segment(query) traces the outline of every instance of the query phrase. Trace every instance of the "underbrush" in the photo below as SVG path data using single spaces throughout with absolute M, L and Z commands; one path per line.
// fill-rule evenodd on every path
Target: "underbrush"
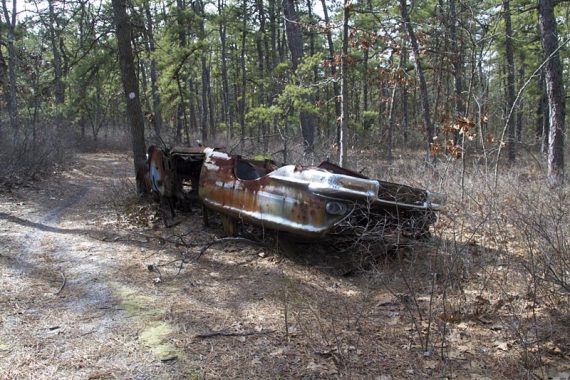
M 425 163 L 418 152 L 397 152 L 398 159 L 390 162 L 378 160 L 376 152 L 352 152 L 354 169 L 371 177 L 447 193 L 448 203 L 431 232 L 433 238 L 390 245 L 381 244 L 339 251 L 329 244 L 324 247 L 304 246 L 295 257 L 286 252 L 276 261 L 280 276 L 267 298 L 273 310 L 279 310 L 281 342 L 310 359 L 304 371 L 323 377 L 367 378 L 384 374 L 397 374 L 402 378 L 479 376 L 483 378 L 550 378 L 564 375 L 570 358 L 570 208 L 570 189 L 567 185 L 555 188 L 549 187 L 544 170 L 522 157 L 517 165 L 503 167 L 495 174 L 494 169 L 472 162 L 441 159 L 436 163 Z M 148 209 L 133 202 L 142 225 L 156 220 L 156 208 Z M 325 154 L 304 156 L 292 147 L 290 156 L 307 163 L 317 163 Z M 118 187 L 117 194 L 124 194 L 133 184 Z M 353 260 L 345 271 L 347 255 Z
M 352 255 L 359 283 L 360 291 L 351 297 L 321 296 L 290 281 L 285 287 L 283 299 L 289 322 L 298 327 L 296 333 L 307 337 L 308 349 L 330 359 L 340 374 L 351 377 L 366 372 L 363 359 L 378 363 L 379 358 L 369 359 L 369 353 L 377 349 L 383 340 L 394 341 L 402 347 L 383 347 L 391 358 L 401 357 L 402 351 L 418 360 L 412 365 L 406 364 L 411 378 L 417 374 L 446 377 L 469 374 L 499 378 L 545 378 L 562 376 L 569 371 L 570 347 L 570 190 L 568 185 L 549 187 L 545 172 L 532 160 L 521 159 L 516 165 L 499 167 L 498 171 L 475 162 L 440 159 L 435 163 L 425 163 L 417 154 L 404 152 L 391 162 L 377 160 L 374 153 L 361 152 L 355 169 L 373 177 L 414 186 L 448 194 L 448 203 L 432 231 L 432 240 L 406 242 L 394 249 L 385 245 L 358 247 L 341 253 Z M 404 325 L 388 329 L 377 325 L 390 323 L 393 314 Z M 323 374 L 333 374 L 326 360 L 321 362 Z M 395 334 L 376 337 L 379 330 Z M 390 311 L 383 314 L 378 311 L 386 308 Z
M 2 163 L 0 170 L 0 190 L 8 190 L 53 174 L 60 171 L 65 167 L 75 151 L 73 133 L 65 128 L 58 128 L 38 130 L 33 131 L 22 127 L 16 137 L 6 136 L 0 143 L 0 159 Z
M 555 373 L 570 356 L 570 234 L 570 190 L 568 186 L 549 187 L 545 173 L 533 166 L 520 164 L 494 172 L 476 164 L 468 164 L 463 168 L 461 161 L 440 161 L 434 165 L 422 163 L 412 164 L 407 159 L 401 159 L 388 166 L 391 180 L 447 193 L 448 204 L 433 232 L 433 239 L 429 244 L 399 251 L 395 260 L 388 265 L 384 262 L 366 271 L 370 288 L 386 290 L 397 298 L 404 299 L 403 304 L 414 342 L 427 358 L 438 357 L 441 362 L 440 375 L 447 376 L 458 370 L 457 364 L 472 354 L 487 359 L 496 366 L 490 373 L 512 374 L 516 377 L 545 378 Z

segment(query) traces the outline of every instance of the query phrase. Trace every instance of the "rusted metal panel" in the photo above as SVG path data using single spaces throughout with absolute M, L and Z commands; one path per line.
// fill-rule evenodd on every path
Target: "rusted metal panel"
M 231 220 L 243 220 L 264 227 L 310 237 L 320 237 L 352 229 L 356 232 L 366 230 L 381 231 L 387 226 L 396 226 L 423 231 L 436 220 L 434 211 L 442 207 L 446 200 L 441 195 L 412 187 L 368 178 L 361 174 L 325 161 L 316 167 L 305 167 L 293 165 L 278 166 L 271 160 L 256 161 L 247 160 L 208 148 L 193 148 L 176 148 L 162 155 L 157 153 L 150 160 L 150 175 L 154 189 L 162 195 L 189 202 L 181 188 L 191 187 L 191 195 L 197 192 L 203 205 L 222 214 L 227 225 Z
M 268 228 L 291 232 L 308 236 L 322 236 L 333 225 L 344 217 L 348 211 L 348 206 L 344 214 L 337 215 L 326 213 L 327 198 L 320 196 L 311 190 L 307 176 L 311 171 L 298 170 L 293 166 L 285 166 L 253 179 L 242 180 L 237 177 L 235 170 L 239 165 L 240 157 L 231 157 L 224 153 L 214 152 L 205 159 L 200 178 L 199 194 L 203 203 L 208 207 L 227 215 L 252 222 Z M 245 161 L 256 167 L 258 174 L 262 174 L 266 167 Z
M 165 166 L 165 160 L 166 158 L 164 152 L 155 146 L 151 146 L 148 150 L 148 154 L 149 176 L 151 191 L 160 194 L 164 194 L 166 191 L 165 185 L 167 174 Z

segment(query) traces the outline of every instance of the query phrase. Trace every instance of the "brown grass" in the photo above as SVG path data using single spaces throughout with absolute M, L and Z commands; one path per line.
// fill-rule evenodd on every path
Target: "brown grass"
M 58 354 L 23 344 L 12 345 L 13 336 L 0 334 L 0 368 L 5 369 L 9 358 L 17 358 L 18 367 L 9 373 L 24 378 L 40 372 L 44 378 L 70 373 L 81 362 L 80 373 L 89 378 L 129 377 L 134 368 L 154 378 L 491 378 L 496 379 L 562 377 L 569 369 L 570 352 L 568 276 L 569 188 L 549 189 L 541 169 L 519 164 L 500 173 L 497 181 L 475 162 L 468 164 L 463 177 L 461 162 L 441 160 L 435 166 L 423 164 L 418 155 L 399 151 L 394 162 L 378 161 L 374 152 L 360 152 L 368 175 L 448 193 L 448 205 L 432 232 L 433 239 L 363 257 L 357 252 L 331 252 L 324 245 L 306 245 L 280 240 L 266 230 L 264 237 L 257 230 L 247 229 L 248 235 L 262 240 L 263 246 L 231 241 L 212 246 L 197 260 L 202 248 L 222 234 L 219 221 L 208 228 L 202 226 L 200 211 L 181 215 L 181 224 L 166 230 L 157 218 L 156 206 L 131 198 L 127 180 L 107 185 L 105 194 L 113 194 L 113 203 L 100 197 L 77 207 L 98 207 L 96 215 L 90 214 L 90 223 L 99 226 L 97 254 L 112 260 L 113 265 L 97 275 L 112 294 L 115 324 L 105 331 L 106 344 L 95 338 L 92 344 L 64 345 Z M 60 287 L 57 270 L 42 271 L 25 285 L 43 292 Z M 57 297 L 51 297 L 41 304 L 61 324 L 73 320 L 81 330 L 83 323 L 74 315 L 56 314 Z M 30 305 L 38 300 L 32 293 L 21 292 L 21 305 Z M 56 335 L 49 338 L 61 343 L 81 335 L 74 330 L 70 335 Z M 36 268 L 60 263 L 48 252 Z M 18 288 L 17 279 L 3 277 L 4 285 Z M 41 345 L 33 333 L 22 341 Z M 83 224 L 80 208 L 73 221 Z M 16 307 L 12 299 L 2 301 L 11 308 Z M 112 310 L 98 309 L 103 317 Z M 13 249 L 21 243 L 14 235 Z M 0 257 L 5 266 L 10 254 Z M 121 167 L 131 168 L 127 160 Z
M 228 269 L 229 281 L 240 290 L 232 292 L 240 311 L 270 322 L 269 328 L 275 331 L 263 355 L 263 361 L 288 370 L 283 375 L 295 377 L 310 374 L 319 377 L 339 376 L 349 378 L 378 376 L 384 374 L 396 377 L 459 377 L 526 378 L 553 376 L 568 369 L 566 362 L 570 354 L 570 338 L 567 333 L 568 321 L 568 296 L 560 279 L 568 276 L 568 189 L 549 189 L 543 174 L 534 165 L 513 167 L 500 172 L 496 184 L 491 169 L 469 162 L 462 176 L 462 162 L 453 160 L 428 165 L 403 152 L 399 159 L 389 163 L 362 157 L 369 175 L 448 193 L 449 203 L 434 229 L 432 241 L 416 243 L 387 253 L 383 250 L 363 261 L 358 252 L 353 252 L 348 263 L 345 257 L 334 257 L 334 252 L 323 252 L 322 248 L 285 245 L 273 260 L 255 258 L 255 251 L 244 249 L 242 253 L 253 255 L 253 271 L 236 277 L 234 269 Z M 223 356 L 233 371 L 227 372 L 218 366 L 214 376 L 271 376 L 271 372 L 248 373 L 239 368 L 240 356 L 234 357 Z M 205 262 L 214 259 L 220 265 L 236 262 L 235 249 L 215 249 Z M 255 291 L 243 286 L 243 276 L 256 284 Z M 257 299 L 253 308 L 247 306 L 252 290 Z M 192 273 L 195 265 L 205 265 L 202 260 L 183 270 Z M 287 365 L 274 361 L 275 357 L 287 357 Z

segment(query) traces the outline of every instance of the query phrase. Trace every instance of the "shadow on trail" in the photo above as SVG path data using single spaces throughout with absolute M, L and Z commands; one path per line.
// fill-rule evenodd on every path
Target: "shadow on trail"
M 165 240 L 160 237 L 142 235 L 138 236 L 133 236 L 130 234 L 122 234 L 106 230 L 75 228 L 63 228 L 51 226 L 43 223 L 30 221 L 19 217 L 2 212 L 0 212 L 0 220 L 5 220 L 12 223 L 31 228 L 44 232 L 67 235 L 76 235 L 85 237 L 94 240 L 107 243 L 119 243 L 131 246 L 148 248 L 152 239 L 159 241 Z
M 15 224 L 40 230 L 41 231 L 62 234 L 73 234 L 86 235 L 93 236 L 90 234 L 97 233 L 101 234 L 102 232 L 98 231 L 94 231 L 86 229 L 68 229 L 50 226 L 45 224 L 28 220 L 12 215 L 0 211 L 0 218 Z

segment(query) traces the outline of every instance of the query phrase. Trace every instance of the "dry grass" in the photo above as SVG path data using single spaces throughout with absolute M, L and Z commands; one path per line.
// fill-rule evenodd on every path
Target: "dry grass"
M 394 162 L 373 161 L 374 153 L 360 153 L 368 175 L 447 192 L 450 204 L 433 231 L 434 239 L 362 257 L 359 253 L 326 251 L 329 246 L 296 244 L 247 228 L 249 235 L 261 239 L 265 246 L 230 241 L 210 247 L 198 260 L 198 255 L 208 243 L 222 236 L 220 222 L 204 229 L 199 211 L 182 215 L 180 225 L 165 230 L 156 218 L 156 207 L 131 198 L 127 181 L 108 183 L 105 191 L 78 205 L 71 217 L 77 229 L 87 221 L 98 228 L 97 234 L 73 235 L 75 245 L 89 249 L 94 243 L 97 262 L 107 263 L 96 268 L 102 289 L 109 293 L 109 308 L 96 310 L 95 318 L 114 317 L 115 322 L 89 338 L 79 338 L 93 326 L 73 314 L 57 313 L 60 297 L 49 296 L 40 305 L 60 324 L 75 322 L 76 329 L 51 337 L 44 350 L 33 347 L 42 341 L 32 328 L 29 337 L 0 334 L 0 369 L 15 357 L 18 366 L 5 373 L 24 378 L 40 373 L 40 378 L 62 377 L 78 367 L 82 378 L 123 378 L 136 373 L 154 378 L 492 378 L 554 378 L 570 371 L 568 361 L 570 355 L 568 282 L 568 187 L 555 191 L 545 187 L 542 172 L 532 167 L 514 167 L 500 174 L 497 185 L 483 167 L 470 163 L 462 179 L 461 162 L 451 161 L 428 166 L 405 154 Z M 19 289 L 19 283 L 46 293 L 59 287 L 58 256 L 48 252 L 42 260 L 32 262 L 41 274 L 23 277 L 3 276 L 3 286 L 19 298 L 20 308 L 39 302 L 36 295 Z M 13 238 L 11 248 L 22 244 L 15 227 L 3 224 Z M 16 305 L 12 298 L 2 300 L 14 319 Z M 11 255 L 0 256 L 2 268 L 9 268 Z M 4 211 L 25 218 L 17 206 Z M 130 163 L 121 161 L 120 169 L 130 170 Z M 40 326 L 39 320 L 28 320 L 29 326 Z M 54 251 L 61 249 L 61 240 L 55 240 Z M 52 343 L 62 349 L 54 353 Z M 96 212 L 86 212 L 96 204 Z M 104 195 L 113 194 L 111 203 Z M 4 327 L 13 322 L 3 319 Z
M 24 128 L 14 137 L 8 130 L 0 141 L 0 159 L 2 163 L 0 170 L 0 191 L 10 190 L 11 188 L 29 184 L 30 181 L 35 181 L 58 172 L 70 166 L 69 159 L 71 159 L 74 151 L 72 133 L 64 129 L 38 129 L 34 132 L 29 129 Z
M 567 188 L 554 190 L 547 187 L 544 176 L 534 167 L 514 167 L 499 174 L 497 181 L 484 167 L 469 163 L 463 175 L 460 161 L 441 161 L 435 166 L 428 166 L 405 155 L 393 162 L 374 162 L 372 158 L 361 157 L 370 175 L 448 193 L 450 204 L 433 231 L 434 239 L 429 242 L 419 242 L 394 250 L 381 249 L 373 256 L 362 257 L 355 251 L 348 260 L 318 246 L 293 246 L 282 243 L 275 263 L 253 257 L 253 267 L 269 267 L 268 272 L 248 273 L 245 278 L 255 277 L 256 295 L 270 290 L 271 298 L 264 294 L 251 312 L 259 318 L 272 321 L 269 328 L 280 333 L 280 338 L 269 343 L 267 351 L 286 352 L 287 365 L 275 362 L 278 369 L 287 368 L 286 376 L 310 375 L 323 377 L 338 376 L 351 378 L 387 375 L 398 377 L 458 377 L 527 378 L 563 375 L 570 352 L 570 338 L 567 333 L 568 321 L 568 297 L 561 279 L 568 278 L 568 215 Z M 215 250 L 215 256 L 220 263 L 235 262 L 235 252 L 226 248 Z M 238 280 L 234 294 L 241 311 L 249 290 Z M 232 366 L 233 372 L 218 372 L 216 376 L 240 376 L 245 374 Z M 264 362 L 272 362 L 271 357 L 265 357 Z M 256 376 L 270 376 L 267 371 Z M 265 281 L 267 273 L 271 274 L 270 281 Z M 537 246 L 548 248 L 537 252 Z

